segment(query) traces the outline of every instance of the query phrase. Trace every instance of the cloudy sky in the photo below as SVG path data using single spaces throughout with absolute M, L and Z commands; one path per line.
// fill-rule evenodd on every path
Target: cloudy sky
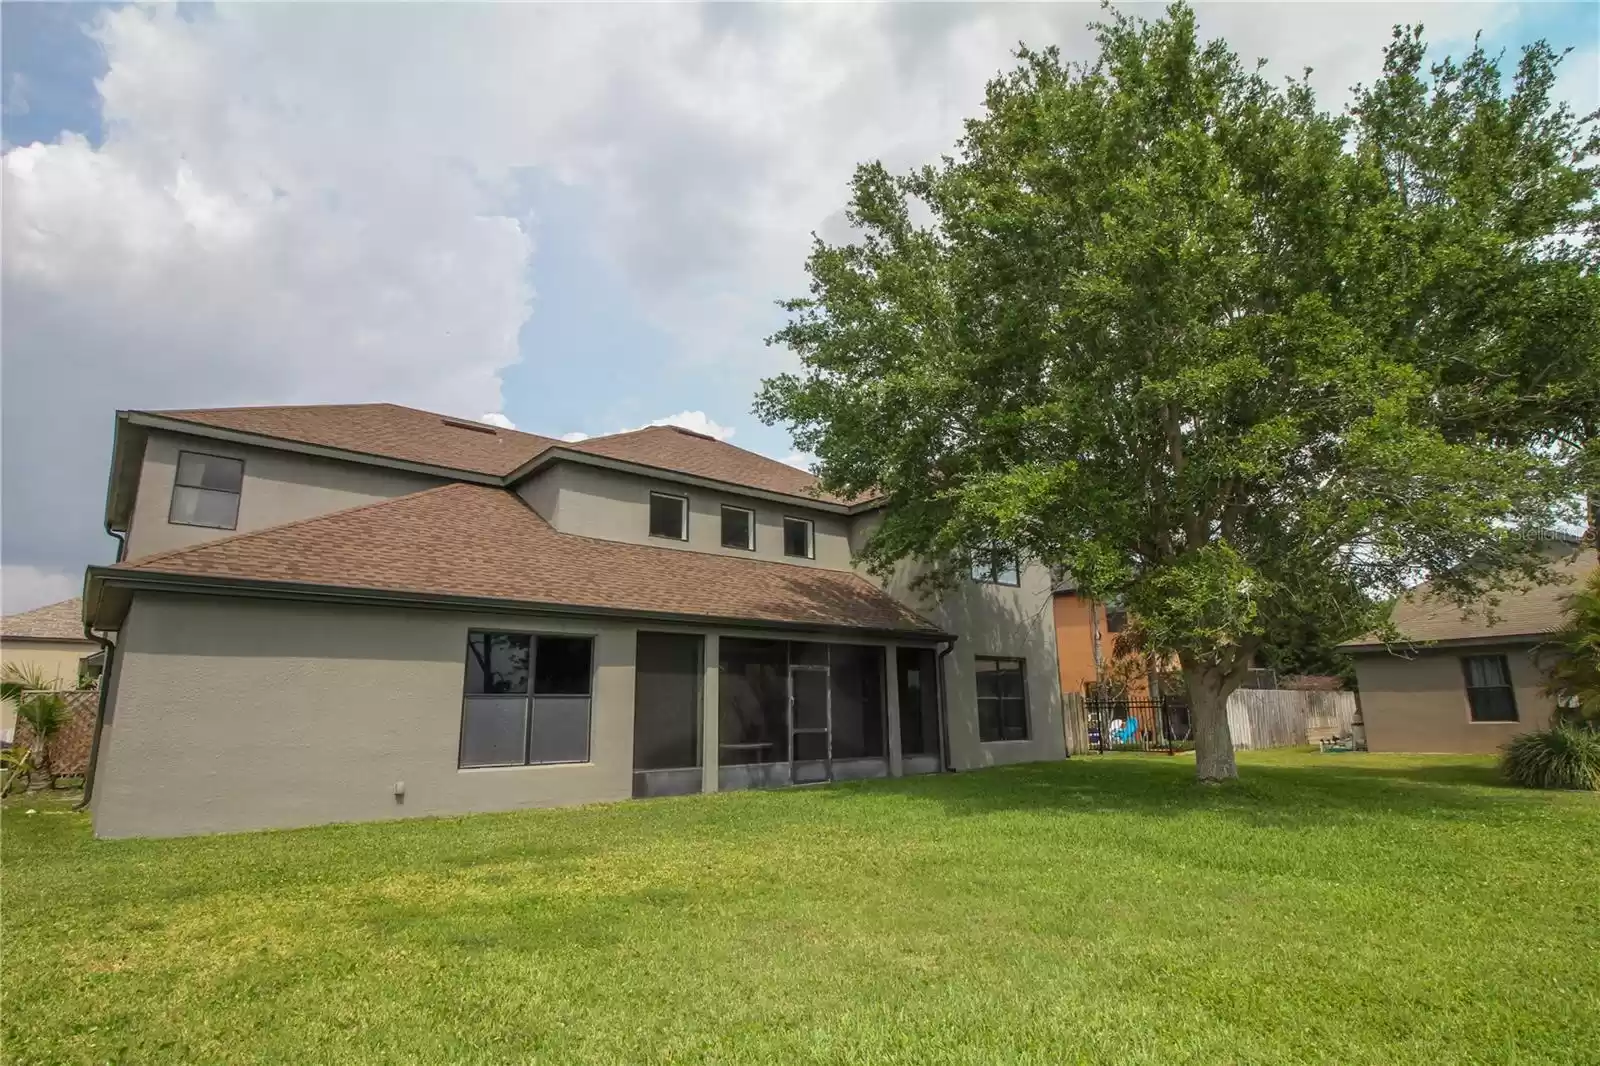
M 0 596 L 8 613 L 75 594 L 84 565 L 112 557 L 100 520 L 115 409 L 387 400 L 551 434 L 603 433 L 670 418 L 784 460 L 795 458 L 788 436 L 749 414 L 757 382 L 790 360 L 762 342 L 780 321 L 773 300 L 802 292 L 809 234 L 839 237 L 847 178 L 856 163 L 877 157 L 900 169 L 944 153 L 1018 40 L 1087 56 L 1095 6 L 844 4 L 817 6 L 263 4 L 157 8 L 7 3 L 2 7 L 3 227 Z M 1352 84 L 1373 78 L 1392 23 L 1422 20 L 1437 51 L 1461 53 L 1476 31 L 1510 51 L 1539 36 L 1573 47 L 1562 88 L 1578 107 L 1596 107 L 1600 7 L 1592 4 L 1289 4 L 1199 5 L 1202 29 L 1286 75 L 1309 65 L 1326 106 L 1341 107 Z

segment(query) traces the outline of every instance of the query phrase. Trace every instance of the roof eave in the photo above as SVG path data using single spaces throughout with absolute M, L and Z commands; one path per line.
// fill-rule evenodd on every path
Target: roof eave
M 1548 637 L 1549 631 L 1527 633 L 1510 633 L 1421 640 L 1403 639 L 1390 644 L 1379 642 L 1351 642 L 1339 645 L 1339 649 L 1349 653 L 1403 652 L 1443 648 L 1470 647 L 1505 644 L 1535 644 Z
M 86 620 L 100 631 L 117 629 L 124 620 L 131 591 L 158 591 L 371 605 L 387 605 L 449 610 L 473 610 L 626 619 L 703 627 L 761 629 L 899 639 L 931 643 L 957 639 L 938 629 L 844 626 L 801 620 L 755 619 L 460 595 L 210 576 L 141 570 L 115 566 L 89 567 L 85 587 Z

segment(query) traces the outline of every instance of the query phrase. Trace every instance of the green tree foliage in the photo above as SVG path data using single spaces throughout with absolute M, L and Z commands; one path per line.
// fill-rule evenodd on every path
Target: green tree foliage
M 1584 722 L 1600 730 L 1600 570 L 1596 570 L 1571 598 L 1562 626 L 1553 633 L 1544 650 L 1553 653 L 1545 691 L 1563 702 L 1559 716 L 1577 722 Z
M 968 123 L 956 157 L 903 176 L 872 163 L 857 169 L 849 207 L 854 243 L 813 247 L 810 296 L 787 303 L 791 321 L 772 339 L 799 354 L 803 371 L 768 380 L 756 404 L 763 419 L 788 423 L 833 491 L 885 490 L 893 502 L 862 554 L 881 573 L 908 556 L 923 560 L 929 589 L 959 578 L 972 554 L 993 541 L 1071 575 L 1085 595 L 1127 602 L 1151 648 L 1177 654 L 1195 715 L 1198 771 L 1203 780 L 1235 775 L 1224 704 L 1263 645 L 1288 645 L 1309 625 L 1331 643 L 1384 623 L 1375 601 L 1427 576 L 1442 593 L 1464 598 L 1535 573 L 1540 559 L 1520 531 L 1554 522 L 1574 490 L 1561 456 L 1531 444 L 1535 419 L 1472 430 L 1472 409 L 1522 348 L 1545 344 L 1558 364 L 1592 308 L 1592 294 L 1510 334 L 1514 300 L 1483 323 L 1470 315 L 1473 288 L 1536 274 L 1582 234 L 1596 183 L 1575 121 L 1545 100 L 1546 79 L 1520 76 L 1507 102 L 1482 86 L 1439 107 L 1530 112 L 1519 133 L 1496 141 L 1515 180 L 1468 183 L 1483 204 L 1450 192 L 1448 167 L 1489 169 L 1495 152 L 1438 152 L 1444 192 L 1418 196 L 1410 168 L 1394 164 L 1390 130 L 1414 104 L 1405 80 L 1418 34 L 1398 32 L 1385 76 L 1347 117 L 1320 112 L 1304 79 L 1279 87 L 1243 67 L 1222 42 L 1198 42 L 1193 12 L 1180 4 L 1155 23 L 1112 15 L 1092 66 L 1066 66 L 1055 50 L 1019 50 L 1017 68 L 989 84 L 984 114 Z M 1505 189 L 1559 183 L 1567 207 L 1526 222 Z M 1544 238 L 1501 242 L 1463 238 L 1498 211 Z M 1544 71 L 1559 59 L 1535 45 L 1523 64 Z M 1442 92 L 1455 76 L 1435 71 Z

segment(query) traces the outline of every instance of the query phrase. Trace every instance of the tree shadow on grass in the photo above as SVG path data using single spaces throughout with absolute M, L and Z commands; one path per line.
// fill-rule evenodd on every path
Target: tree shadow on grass
M 1023 810 L 1075 813 L 1139 813 L 1155 817 L 1178 818 L 1200 813 L 1225 815 L 1264 827 L 1304 828 L 1369 819 L 1375 815 L 1431 821 L 1516 821 L 1537 810 L 1545 795 L 1505 785 L 1492 767 L 1470 762 L 1368 762 L 1359 758 L 1328 756 L 1328 762 L 1299 765 L 1248 762 L 1241 766 L 1239 780 L 1222 784 L 1197 783 L 1191 759 L 1154 756 L 1081 756 L 1062 762 L 1038 763 L 926 777 L 854 783 L 834 790 L 840 798 L 865 791 L 939 803 L 955 815 L 980 815 Z

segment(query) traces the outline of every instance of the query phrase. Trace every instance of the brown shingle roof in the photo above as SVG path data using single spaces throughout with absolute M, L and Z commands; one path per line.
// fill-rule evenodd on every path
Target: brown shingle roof
M 372 404 L 245 407 L 149 412 L 164 418 L 405 461 L 497 476 L 507 475 L 558 441 L 544 437 L 385 403 Z
M 1406 642 L 1422 642 L 1530 637 L 1550 633 L 1561 624 L 1567 600 L 1596 569 L 1596 551 L 1587 549 L 1556 564 L 1556 572 L 1572 579 L 1570 583 L 1547 583 L 1520 592 L 1502 593 L 1492 609 L 1496 620 L 1490 625 L 1483 605 L 1477 605 L 1464 617 L 1461 608 L 1440 597 L 1432 596 L 1424 583 L 1398 600 L 1390 616 Z M 1345 647 L 1367 647 L 1379 644 L 1375 635 L 1369 634 L 1347 643 Z
M 658 426 L 570 443 L 391 404 L 373 404 L 245 407 L 147 412 L 163 418 L 364 454 L 500 477 L 508 475 L 552 447 L 781 494 L 836 503 L 860 502 L 816 491 L 816 478 L 806 471 L 678 427 Z
M 794 496 L 811 497 L 835 503 L 853 502 L 830 494 L 817 492 L 817 479 L 808 472 L 694 432 L 671 426 L 653 426 L 634 431 L 593 438 L 564 446 L 585 453 Z
M 74 598 L 0 618 L 0 636 L 16 638 L 51 639 L 85 641 L 81 598 Z
M 389 500 L 117 565 L 111 571 L 151 572 L 305 584 L 725 619 L 938 634 L 936 627 L 854 573 L 560 534 L 510 491 L 458 482 Z

